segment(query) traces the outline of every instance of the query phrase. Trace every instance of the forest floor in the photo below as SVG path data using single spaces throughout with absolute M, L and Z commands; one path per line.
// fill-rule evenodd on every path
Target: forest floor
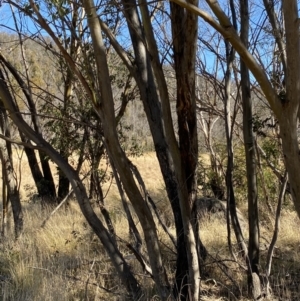
M 52 208 L 42 208 L 36 195 L 36 193 L 25 158 L 19 153 L 15 153 L 16 170 L 17 176 L 20 180 L 20 189 L 24 211 L 25 223 L 24 232 L 16 242 L 13 238 L 13 221 L 10 213 L 7 236 L 1 239 L 0 250 L 0 300 L 22 301 L 107 300 L 123 301 L 120 283 L 101 244 L 84 219 L 75 200 L 70 201 L 68 206 L 64 206 L 51 216 L 43 228 L 43 221 L 48 218 Z M 247 288 L 243 261 L 240 259 L 238 265 L 228 251 L 226 223 L 220 218 L 208 217 L 201 221 L 201 237 L 209 252 L 209 256 L 204 268 L 205 276 L 201 284 L 202 294 L 201 301 L 225 300 L 247 300 Z M 300 300 L 300 221 L 293 211 L 283 210 L 279 235 L 274 254 L 270 281 L 274 294 L 271 300 Z M 122 252 L 131 265 L 139 281 L 145 286 L 150 287 L 144 300 L 159 300 L 155 296 L 152 280 L 145 274 L 126 245 L 126 241 L 130 240 L 127 222 L 116 186 L 108 170 L 108 174 L 104 186 L 105 204 L 112 218 Z M 149 153 L 140 157 L 132 158 L 132 162 L 137 166 L 141 173 L 151 196 L 166 219 L 172 215 L 155 154 Z M 261 270 L 263 275 L 268 247 L 272 237 L 274 221 L 271 215 L 261 211 L 263 217 L 261 221 Z M 158 227 L 159 238 L 166 267 L 171 279 L 175 258 L 174 247 L 162 228 Z M 240 201 L 240 210 L 246 215 L 246 206 Z M 238 258 L 236 245 L 233 238 L 233 250 Z M 170 224 L 170 231 L 174 234 L 174 226 Z M 107 165 L 103 163 L 100 167 L 105 170 Z M 99 215 L 99 209 L 95 203 L 95 210 Z M 53 164 L 53 173 L 57 170 Z M 244 235 L 247 236 L 247 228 Z

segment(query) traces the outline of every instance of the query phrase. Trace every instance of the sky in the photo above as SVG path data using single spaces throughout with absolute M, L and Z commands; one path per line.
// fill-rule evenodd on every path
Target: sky
M 15 26 L 14 19 L 12 15 L 12 10 L 10 5 L 4 1 L 3 1 L 1 6 L 0 7 L 0 31 L 3 32 L 14 33 L 15 31 Z M 18 11 L 17 10 L 13 8 L 15 13 L 16 13 L 16 17 L 18 24 L 20 30 L 28 35 L 29 35 L 33 34 L 37 32 L 37 29 L 35 25 L 31 20 L 31 19 L 27 17 L 22 13 L 18 13 Z M 22 2 L 18 2 L 19 5 Z
M 207 24 L 201 23 L 201 19 L 199 19 L 199 34 L 209 42 L 211 46 L 215 49 L 219 46 L 220 51 L 224 53 L 224 41 L 218 42 L 218 36 L 214 34 L 214 30 Z M 9 4 L 2 2 L 0 9 L 0 31 L 13 32 L 14 25 L 14 21 L 12 17 L 12 13 Z M 260 39 L 256 41 L 260 50 L 260 53 L 254 53 L 254 55 L 259 55 L 259 56 L 263 63 L 267 65 L 270 64 L 269 60 L 272 56 L 268 55 L 268 51 L 272 51 L 264 35 L 260 34 Z M 264 21 L 261 16 L 262 9 L 263 7 L 262 0 L 253 0 L 251 6 L 252 11 L 251 18 L 251 25 L 257 29 L 256 23 L 264 24 Z M 29 18 L 22 14 L 17 15 L 21 22 L 18 22 L 18 26 L 22 26 L 20 28 L 22 32 L 26 33 L 26 35 L 36 34 L 37 28 Z M 200 54 L 202 57 L 202 61 L 206 63 L 206 67 L 212 71 L 215 65 L 214 58 L 215 60 L 215 55 L 211 52 L 202 44 L 199 48 Z M 131 47 L 130 40 L 128 37 L 128 33 L 122 28 L 122 34 L 119 39 L 119 40 L 126 48 Z M 39 33 L 45 35 L 45 32 L 41 31 Z M 257 34 L 257 32 L 252 31 L 251 34 Z M 207 9 L 207 6 L 203 6 L 202 9 Z M 251 46 L 253 42 L 251 39 L 250 46 Z M 0 41 L 0 43 L 5 43 L 5 41 Z M 224 73 L 220 69 L 221 74 Z M 200 2 L 203 4 L 204 2 Z

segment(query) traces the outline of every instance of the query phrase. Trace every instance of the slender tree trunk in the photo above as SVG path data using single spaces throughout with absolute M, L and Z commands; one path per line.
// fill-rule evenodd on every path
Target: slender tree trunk
M 135 77 L 139 88 L 150 127 L 157 155 L 164 178 L 174 214 L 175 218 L 177 237 L 178 264 L 176 274 L 176 284 L 175 293 L 179 292 L 187 298 L 189 287 L 187 283 L 191 284 L 191 291 L 196 290 L 195 295 L 198 295 L 199 281 L 200 277 L 199 272 L 198 257 L 197 250 L 192 250 L 196 246 L 194 233 L 191 221 L 191 211 L 190 204 L 186 202 L 188 195 L 184 170 L 185 166 L 182 163 L 176 140 L 171 137 L 175 137 L 174 133 L 169 127 L 171 123 L 162 124 L 162 114 L 166 114 L 163 119 L 169 114 L 169 104 L 164 103 L 168 98 L 162 77 L 158 67 L 155 43 L 149 29 L 150 25 L 146 25 L 145 30 L 150 51 L 154 61 L 153 66 L 157 78 L 158 86 L 162 102 L 162 109 L 159 101 L 153 76 L 151 62 L 146 49 L 142 49 L 141 45 L 145 45 L 143 38 L 143 33 L 134 1 L 123 1 L 125 9 L 125 13 L 128 23 L 135 53 L 135 61 L 137 65 L 138 74 L 144 74 L 148 77 Z M 142 11 L 144 25 L 148 12 Z M 165 136 L 165 131 L 170 134 Z M 173 120 L 169 117 L 168 121 Z M 191 178 L 194 178 L 192 173 Z M 177 167 L 175 172 L 175 166 Z
M 29 148 L 25 146 L 24 149 L 28 162 L 32 176 L 38 192 L 39 196 L 42 196 L 44 192 L 43 191 L 43 182 L 44 178 L 39 165 L 38 162 L 34 149 Z M 19 132 L 20 136 L 23 143 L 28 143 L 29 141 L 20 130 Z
M 2 166 L 2 237 L 5 237 L 7 232 L 8 206 L 8 201 L 9 197 L 7 192 L 7 188 L 6 177 L 5 175 L 6 173 L 3 162 L 1 160 Z
M 280 129 L 280 133 L 282 140 L 283 151 L 288 173 L 289 181 L 291 188 L 291 192 L 298 216 L 300 217 L 300 180 L 299 176 L 300 164 L 300 154 L 299 150 L 297 128 L 299 120 L 300 86 L 300 61 L 298 58 L 300 57 L 299 32 L 299 27 L 298 6 L 296 0 L 283 0 L 283 10 L 285 27 L 287 66 L 287 72 L 285 76 L 286 89 L 286 93 L 285 97 L 281 99 L 282 105 L 282 113 L 279 119 Z
M 186 225 L 186 244 L 189 244 L 188 258 L 189 262 L 189 283 L 191 286 L 191 297 L 193 301 L 199 299 L 200 284 L 201 256 L 204 260 L 205 255 L 200 253 L 204 250 L 199 235 L 199 225 L 196 218 L 192 218 L 191 214 L 197 195 L 197 174 L 198 152 L 197 121 L 196 115 L 195 86 L 195 68 L 198 26 L 197 17 L 176 4 L 170 3 L 171 15 L 171 20 L 173 43 L 173 47 L 177 90 L 176 101 L 176 105 L 178 120 L 178 131 L 182 173 L 184 182 L 187 190 L 187 197 L 188 203 L 184 209 L 181 203 L 181 213 Z M 196 6 L 198 5 L 198 0 L 188 2 Z M 196 242 L 196 252 L 190 245 Z
M 71 104 L 72 95 L 73 95 L 74 78 L 74 74 L 70 68 L 67 64 L 63 63 L 63 66 L 67 69 L 66 74 L 64 81 L 64 99 L 63 108 L 61 112 L 63 118 L 68 118 L 68 109 Z M 70 151 L 69 147 L 70 141 L 68 138 L 69 129 L 68 126 L 63 125 L 62 132 L 60 138 L 60 152 L 63 157 L 68 161 Z M 63 200 L 68 193 L 70 184 L 68 179 L 60 169 L 59 172 L 58 193 L 57 191 L 58 200 Z M 70 40 L 71 38 L 70 45 L 70 55 L 76 63 L 77 57 L 78 47 L 76 41 L 77 38 L 72 34 Z M 77 6 L 74 6 L 74 10 L 72 12 L 72 24 L 73 28 L 77 28 L 78 15 Z
M 196 179 L 195 169 L 197 160 L 197 143 L 195 143 L 196 132 L 195 105 L 195 72 L 194 68 L 195 60 L 195 44 L 197 32 L 197 21 L 193 16 L 187 17 L 188 34 L 179 37 L 184 39 L 179 43 L 188 45 L 185 50 L 184 62 L 181 66 L 177 65 L 178 80 L 186 86 L 178 95 L 182 105 L 182 110 L 179 110 L 182 124 L 187 121 L 189 129 L 184 129 L 185 124 L 181 128 L 180 134 L 190 134 L 189 138 L 185 137 L 181 138 L 182 149 L 179 151 L 173 128 L 168 91 L 164 75 L 162 70 L 152 27 L 146 1 L 140 1 L 140 6 L 145 36 L 140 29 L 138 36 L 136 28 L 141 28 L 141 24 L 135 19 L 134 1 L 126 1 L 127 8 L 126 13 L 136 56 L 139 60 L 138 64 L 138 75 L 147 72 L 148 77 L 146 81 L 136 78 L 141 93 L 153 138 L 156 151 L 174 214 L 177 234 L 177 250 L 178 254 L 177 263 L 175 295 L 179 292 L 183 299 L 188 297 L 189 284 L 191 284 L 190 294 L 194 296 L 198 295 L 199 287 L 199 267 L 197 250 L 193 250 L 195 243 L 195 236 L 192 223 L 191 211 L 196 195 L 195 191 Z M 145 37 L 151 59 L 147 56 L 142 61 L 143 55 L 137 45 L 144 42 L 140 37 Z M 153 79 L 152 69 L 155 77 L 161 102 L 161 110 Z M 197 245 L 201 238 L 196 237 Z M 149 95 L 149 88 L 154 92 Z M 157 120 L 152 119 L 154 115 Z M 184 115 L 188 111 L 188 116 Z
M 110 81 L 105 48 L 103 43 L 102 34 L 99 21 L 94 4 L 92 0 L 85 0 L 84 4 L 88 17 L 88 22 L 96 55 L 96 61 L 100 90 L 102 99 L 101 104 L 95 103 L 97 110 L 102 122 L 105 142 L 110 159 L 114 162 L 116 168 L 119 174 L 125 190 L 135 210 L 143 228 L 147 249 L 155 283 L 159 294 L 162 300 L 166 300 L 169 296 L 169 285 L 165 270 L 163 266 L 158 238 L 153 217 L 148 207 L 144 205 L 144 200 L 135 182 L 132 174 L 130 170 L 130 165 L 128 159 L 120 146 L 116 129 L 116 122 L 113 103 L 113 98 Z
M 159 62 L 158 53 L 156 53 L 157 47 L 154 39 L 148 12 L 145 11 L 147 3 L 143 3 L 142 12 L 143 21 L 146 22 L 145 32 L 149 46 L 149 51 L 153 58 L 153 69 L 156 75 L 159 90 L 162 104 L 161 108 L 156 90 L 149 57 L 145 59 L 144 55 L 147 51 L 138 46 L 144 44 L 141 26 L 137 17 L 136 4 L 134 1 L 123 1 L 128 22 L 135 51 L 137 68 L 137 74 L 147 74 L 147 79 L 135 76 L 141 96 L 152 135 L 157 156 L 165 183 L 174 216 L 176 230 L 177 244 L 176 283 L 174 289 L 175 295 L 182 294 L 182 296 L 188 296 L 188 283 L 189 265 L 187 253 L 184 224 L 181 212 L 181 207 L 180 202 L 183 202 L 184 196 L 180 201 L 180 190 L 178 182 L 179 177 L 176 175 L 175 166 L 181 165 L 178 147 L 173 128 L 168 92 L 164 76 Z M 164 120 L 169 120 L 164 125 L 161 117 L 164 113 Z M 138 32 L 135 28 L 139 28 Z M 165 128 L 166 134 L 164 133 Z
M 167 84 L 160 60 L 151 22 L 149 13 L 146 2 L 141 0 L 141 13 L 143 20 L 145 36 L 147 41 L 148 50 L 151 56 L 151 62 L 158 88 L 161 104 L 161 111 L 156 92 L 152 94 L 147 93 L 148 88 L 147 83 L 143 82 L 139 76 L 134 76 L 138 84 L 147 116 L 154 142 L 156 152 L 166 187 L 167 192 L 173 212 L 175 224 L 177 241 L 176 246 L 177 254 L 174 293 L 177 297 L 180 295 L 182 299 L 187 298 L 189 288 L 188 284 L 189 264 L 188 260 L 183 219 L 181 213 L 181 203 L 185 202 L 185 198 L 180 191 L 183 184 L 177 184 L 181 177 L 177 175 L 178 166 L 181 165 L 180 153 L 174 131 L 170 106 L 170 102 Z M 144 71 L 139 67 L 137 74 Z M 128 24 L 133 24 L 130 18 Z M 132 35 L 137 34 L 134 30 Z M 133 36 L 132 41 L 136 40 Z
M 69 188 L 70 184 L 69 180 L 61 170 L 59 170 L 58 173 L 59 177 L 58 182 L 58 189 L 57 193 L 58 201 L 63 200 L 69 192 Z M 61 156 L 68 162 L 68 151 L 66 151 L 63 149 L 61 149 L 60 152 Z
M 287 172 L 285 172 L 283 183 L 281 183 L 280 193 L 279 193 L 276 211 L 275 218 L 275 222 L 273 234 L 271 242 L 268 250 L 265 269 L 266 273 L 265 274 L 267 283 L 266 284 L 266 291 L 267 297 L 271 292 L 271 290 L 269 278 L 270 277 L 272 262 L 273 255 L 279 232 L 280 228 L 280 223 L 281 211 L 288 180 Z
M 156 152 L 164 180 L 174 216 L 177 239 L 177 252 L 176 275 L 174 290 L 175 295 L 179 294 L 183 299 L 188 297 L 188 292 L 189 288 L 188 284 L 189 264 L 186 246 L 195 246 L 194 242 L 187 243 L 186 240 L 194 236 L 190 234 L 185 237 L 185 233 L 193 232 L 192 227 L 189 226 L 190 218 L 187 214 L 182 215 L 182 210 L 190 207 L 186 202 L 187 197 L 186 186 L 182 169 L 177 167 L 182 166 L 180 153 L 174 131 L 170 107 L 170 102 L 167 85 L 160 61 L 150 21 L 149 14 L 146 9 L 147 5 L 144 1 L 140 1 L 141 14 L 143 18 L 144 30 L 147 41 L 148 49 L 144 49 L 140 46 L 136 51 L 136 56 L 140 58 L 146 54 L 150 53 L 152 67 L 154 71 L 160 98 L 160 103 L 158 99 L 152 80 L 148 86 L 149 80 L 145 82 L 143 77 L 139 74 L 148 74 L 151 70 L 149 63 L 150 59 L 148 56 L 148 61 L 140 61 L 137 65 L 138 69 L 134 69 L 118 43 L 105 24 L 101 21 L 101 26 L 125 64 L 128 68 L 138 84 L 154 142 Z M 133 14 L 128 15 L 129 20 L 128 24 L 132 29 L 132 40 L 134 44 L 145 45 L 142 32 L 135 29 L 140 27 L 138 20 Z M 126 14 L 136 5 L 129 5 L 128 9 L 125 9 Z M 206 253 L 204 248 L 202 248 L 202 256 L 204 259 Z M 147 62 L 147 68 L 142 64 Z M 153 76 L 150 72 L 150 80 Z M 130 16 L 134 16 L 133 20 Z M 188 210 L 183 212 L 190 212 Z
M 22 209 L 19 192 L 16 181 L 15 177 L 12 156 L 11 145 L 6 141 L 0 138 L 0 158 L 2 162 L 2 172 L 4 173 L 5 183 L 7 187 L 8 196 L 11 203 L 14 221 L 15 237 L 17 239 L 21 233 L 23 229 L 23 214 Z M 5 110 L 1 98 L 0 105 L 0 133 L 5 136 L 9 137 L 10 135 L 8 125 L 7 115 Z M 0 70 L 0 84 L 5 85 L 4 78 L 2 73 Z M 8 202 L 7 200 L 6 206 Z M 7 205 L 6 210 L 7 212 Z
M 42 192 L 43 193 L 41 196 L 43 205 L 44 204 L 49 204 L 49 205 L 57 203 L 56 196 L 56 191 L 53 177 L 49 162 L 49 158 L 47 154 L 43 151 L 39 149 L 39 154 L 41 165 L 43 171 L 44 179 L 43 177 Z
M 247 249 L 244 240 L 239 221 L 237 216 L 236 207 L 236 203 L 233 184 L 234 153 L 233 150 L 233 130 L 231 118 L 231 106 L 230 99 L 232 66 L 235 54 L 234 55 L 234 50 L 226 40 L 225 43 L 226 49 L 227 67 L 225 77 L 225 93 L 224 104 L 225 122 L 225 126 L 227 149 L 227 163 L 226 176 L 227 198 L 227 221 L 228 241 L 228 245 L 230 250 L 233 256 L 231 244 L 231 240 L 230 219 L 237 240 L 239 249 L 244 257 L 245 257 L 247 253 Z
M 248 268 L 248 284 L 249 290 L 255 299 L 261 295 L 261 290 L 259 276 L 259 228 L 258 205 L 257 178 L 256 177 L 256 164 L 255 147 L 252 120 L 253 120 L 252 109 L 252 102 L 250 88 L 250 82 L 249 71 L 242 59 L 240 63 L 241 67 L 241 84 L 242 96 L 243 118 L 243 126 L 244 144 L 246 161 L 246 165 L 248 204 L 249 237 L 248 256 L 249 263 Z M 241 40 L 248 49 L 249 21 L 248 0 L 241 0 L 240 4 L 241 18 Z

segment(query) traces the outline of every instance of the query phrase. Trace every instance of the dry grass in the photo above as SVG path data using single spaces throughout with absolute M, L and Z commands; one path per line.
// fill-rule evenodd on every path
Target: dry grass
M 25 215 L 25 231 L 16 243 L 12 237 L 12 225 L 10 225 L 7 238 L 3 239 L 0 245 L 0 300 L 6 301 L 11 300 L 29 301 L 52 300 L 122 300 L 123 293 L 117 276 L 111 266 L 103 248 L 85 221 L 77 205 L 76 201 L 72 201 L 68 207 L 62 208 L 49 220 L 44 228 L 40 226 L 50 212 L 50 208 L 42 208 L 38 202 L 30 202 L 35 193 L 28 166 L 21 160 L 21 183 L 20 187 Z M 239 265 L 233 262 L 228 250 L 226 226 L 222 220 L 212 218 L 201 220 L 201 237 L 210 254 L 204 272 L 209 274 L 209 278 L 202 281 L 203 301 L 232 300 L 247 300 L 242 297 L 247 295 L 245 275 Z M 282 224 L 275 254 L 271 280 L 275 294 L 287 300 L 299 300 L 299 292 L 300 247 L 299 220 L 295 213 L 283 212 Z M 171 214 L 157 160 L 154 154 L 149 154 L 131 160 L 137 165 L 151 194 L 159 207 L 167 216 Z M 125 240 L 129 240 L 128 227 L 115 184 L 110 182 L 109 176 L 104 186 L 105 201 L 114 223 L 118 236 Z M 149 288 L 147 300 L 155 300 L 152 288 L 153 282 L 144 275 L 138 263 L 130 257 L 130 252 L 121 241 L 120 247 L 124 255 L 129 259 L 140 282 Z M 160 226 L 158 230 L 166 266 L 171 276 L 174 266 L 174 255 L 171 242 Z M 270 223 L 261 230 L 266 241 L 270 241 L 272 226 Z M 262 251 L 262 270 L 267 251 Z M 106 292 L 103 288 L 110 289 L 113 293 Z M 15 160 L 20 156 L 16 152 Z M 104 163 L 101 168 L 106 168 Z M 174 228 L 169 229 L 174 233 Z M 54 172 L 56 166 L 52 166 Z

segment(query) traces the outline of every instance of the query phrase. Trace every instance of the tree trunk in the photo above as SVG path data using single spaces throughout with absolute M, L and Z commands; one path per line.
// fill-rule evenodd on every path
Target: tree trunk
M 42 189 L 43 184 L 43 180 L 44 178 L 40 168 L 38 162 L 34 149 L 25 146 L 24 149 L 28 162 L 32 176 L 38 192 L 39 196 L 43 196 L 43 187 Z M 29 141 L 20 130 L 19 132 L 20 136 L 23 143 L 28 143 Z
M 73 95 L 74 78 L 74 74 L 70 68 L 67 64 L 63 63 L 63 65 L 66 69 L 66 73 L 64 81 L 64 88 L 63 109 L 61 110 L 62 118 L 69 118 L 68 113 L 68 108 L 71 104 L 72 95 Z M 62 130 L 61 134 L 59 138 L 60 140 L 60 152 L 63 158 L 68 161 L 70 150 L 69 130 L 68 125 L 62 125 Z M 68 179 L 60 169 L 59 174 L 58 191 L 57 196 L 59 201 L 65 198 L 69 191 L 70 184 Z M 69 49 L 70 55 L 75 63 L 77 58 L 78 47 L 76 41 L 77 38 L 72 34 L 70 39 L 70 43 Z M 77 24 L 78 15 L 77 6 L 74 6 L 74 10 L 72 12 L 72 24 L 73 28 L 76 28 Z
M 286 42 L 287 72 L 285 76 L 286 90 L 285 98 L 282 99 L 282 113 L 279 119 L 280 127 L 280 133 L 282 140 L 283 151 L 289 178 L 289 182 L 291 187 L 291 191 L 296 210 L 300 218 L 300 180 L 299 176 L 300 164 L 300 158 L 297 129 L 298 122 L 300 95 L 300 88 L 299 84 L 300 80 L 300 63 L 299 59 L 300 55 L 299 34 L 299 25 L 297 1 L 295 0 L 283 0 L 283 6 L 284 20 L 285 24 Z
M 137 76 L 136 78 L 141 94 L 154 142 L 158 158 L 175 218 L 175 222 L 177 235 L 177 248 L 178 256 L 177 261 L 176 282 L 175 293 L 179 291 L 183 299 L 188 297 L 188 287 L 187 283 L 191 283 L 192 291 L 196 290 L 194 296 L 198 294 L 199 276 L 199 269 L 197 251 L 193 249 L 195 239 L 191 222 L 191 209 L 196 196 L 195 191 L 196 176 L 195 167 L 195 159 L 197 162 L 197 144 L 194 139 L 196 133 L 194 109 L 192 102 L 195 101 L 195 96 L 193 91 L 195 84 L 194 66 L 195 60 L 194 54 L 195 40 L 197 29 L 195 18 L 188 18 L 189 30 L 189 34 L 181 36 L 182 40 L 180 45 L 185 44 L 189 45 L 193 42 L 191 46 L 186 46 L 185 53 L 187 58 L 182 65 L 177 69 L 178 73 L 178 79 L 185 83 L 185 87 L 180 93 L 180 100 L 185 107 L 180 112 L 183 121 L 185 113 L 189 111 L 188 121 L 189 125 L 189 129 L 183 129 L 180 133 L 186 134 L 189 130 L 191 144 L 187 143 L 188 138 L 182 143 L 186 148 L 182 147 L 182 156 L 180 153 L 174 132 L 170 110 L 170 103 L 167 86 L 159 58 L 157 48 L 146 2 L 141 0 L 142 4 L 140 8 L 141 12 L 145 35 L 141 31 L 137 34 L 136 28 L 142 28 L 136 17 L 135 19 L 134 1 L 126 1 L 127 5 L 126 14 L 134 47 L 138 69 L 138 74 L 144 74 L 145 71 L 148 75 L 147 82 Z M 142 54 L 141 49 L 137 48 L 138 42 L 144 43 L 141 37 L 145 37 L 148 47 L 147 51 L 151 54 L 151 64 L 149 57 Z M 154 73 L 159 93 L 161 104 L 161 110 L 153 79 L 152 69 Z M 191 198 L 189 203 L 185 202 L 189 197 L 189 192 Z M 188 176 L 184 173 L 188 168 Z M 196 145 L 196 149 L 190 149 Z M 150 88 L 153 92 L 149 94 Z M 182 234 L 184 229 L 185 236 Z
M 9 197 L 7 192 L 7 188 L 6 177 L 5 175 L 6 173 L 3 162 L 1 162 L 2 164 L 2 237 L 4 238 L 6 235 L 7 231 L 8 205 L 8 201 Z
M 176 105 L 178 121 L 178 132 L 182 174 L 183 181 L 181 185 L 186 185 L 187 201 L 185 204 L 181 204 L 181 213 L 187 229 L 185 235 L 187 236 L 186 243 L 190 245 L 188 253 L 189 267 L 189 283 L 191 286 L 191 299 L 196 300 L 199 298 L 200 284 L 201 256 L 203 261 L 205 254 L 201 254 L 203 248 L 199 234 L 199 225 L 196 218 L 192 218 L 191 214 L 197 195 L 197 175 L 198 153 L 198 146 L 195 91 L 195 68 L 198 26 L 197 17 L 176 4 L 170 3 L 171 15 L 171 20 L 176 81 Z M 198 3 L 197 0 L 188 1 L 197 7 Z M 196 241 L 196 254 L 191 246 Z M 193 230 L 193 234 L 188 232 Z
M 183 190 L 185 183 L 181 168 L 181 162 L 180 153 L 174 131 L 170 107 L 170 101 L 166 81 L 159 58 L 157 47 L 146 3 L 141 1 L 140 9 L 143 20 L 144 32 L 147 40 L 148 50 L 141 47 L 136 47 L 135 54 L 139 59 L 137 65 L 137 69 L 134 69 L 106 25 L 101 22 L 101 26 L 125 64 L 135 79 L 138 85 L 150 128 L 157 156 L 174 216 L 177 240 L 177 252 L 176 277 L 174 289 L 175 295 L 180 294 L 183 299 L 188 297 L 188 292 L 189 288 L 188 283 L 189 265 L 186 246 L 194 245 L 194 243 L 186 243 L 185 235 L 186 231 L 192 231 L 192 227 L 188 227 L 189 221 L 188 214 L 183 217 L 188 221 L 183 223 L 183 218 L 181 212 L 181 208 L 190 207 L 186 202 L 187 194 Z M 131 37 L 134 45 L 145 45 L 145 41 L 142 38 L 144 33 L 140 29 L 141 25 L 133 13 L 128 12 L 136 5 L 133 1 L 125 11 L 130 29 L 132 26 Z M 158 99 L 155 83 L 153 83 L 152 67 L 154 72 L 160 98 Z M 148 75 L 147 82 L 140 74 Z M 150 55 L 145 61 L 145 53 Z M 189 234 L 186 238 L 191 237 Z
M 225 126 L 227 149 L 227 163 L 226 176 L 227 198 L 227 222 L 228 242 L 228 246 L 233 256 L 235 256 L 232 250 L 231 237 L 230 220 L 238 243 L 239 250 L 244 257 L 247 255 L 247 249 L 244 240 L 237 214 L 236 207 L 236 203 L 233 185 L 233 172 L 234 164 L 233 141 L 233 130 L 231 118 L 231 76 L 234 58 L 235 54 L 234 50 L 227 41 L 225 41 L 226 51 L 227 68 L 225 74 L 225 82 L 224 101 Z
M 59 201 L 63 200 L 69 192 L 69 188 L 70 184 L 69 180 L 65 175 L 62 170 L 59 169 L 58 172 L 59 177 L 58 182 L 58 190 L 57 194 L 58 200 Z M 68 162 L 68 157 L 67 152 L 65 152 L 61 147 L 60 152 L 61 156 Z
M 15 237 L 17 239 L 21 233 L 23 229 L 23 214 L 22 209 L 19 192 L 17 184 L 15 177 L 13 164 L 11 147 L 10 143 L 0 138 L 0 158 L 2 162 L 2 170 L 5 181 L 4 181 L 7 187 L 8 196 L 11 203 L 14 221 Z M 6 111 L 3 105 L 1 97 L 0 100 L 0 133 L 5 136 L 9 138 L 10 134 Z M 2 73 L 0 70 L 0 84 L 5 85 L 4 78 Z M 6 204 L 6 213 L 7 209 L 8 199 L 5 205 L 3 201 L 3 213 Z
M 259 277 L 259 228 L 258 205 L 257 178 L 256 177 L 256 163 L 255 148 L 252 119 L 253 121 L 252 108 L 252 102 L 250 88 L 250 81 L 248 68 L 242 60 L 240 61 L 241 68 L 241 84 L 242 96 L 243 118 L 243 129 L 244 143 L 246 162 L 247 187 L 248 203 L 249 238 L 248 255 L 249 264 L 248 265 L 248 288 L 255 300 L 257 298 L 261 295 L 261 287 Z M 248 47 L 249 25 L 248 0 L 241 0 L 240 4 L 241 22 L 241 39 L 247 49 Z
M 191 222 L 191 210 L 190 205 L 186 201 L 188 197 L 183 165 L 181 161 L 180 155 L 175 137 L 173 129 L 170 130 L 171 118 L 166 118 L 169 114 L 169 103 L 164 103 L 169 100 L 167 89 L 164 85 L 165 81 L 158 66 L 157 54 L 155 53 L 156 45 L 150 30 L 150 25 L 145 21 L 148 14 L 144 11 L 142 12 L 143 22 L 145 29 L 147 40 L 149 44 L 149 50 L 144 49 L 139 45 L 144 45 L 143 34 L 136 9 L 134 1 L 123 1 L 125 8 L 126 16 L 128 23 L 135 53 L 135 60 L 137 67 L 137 74 L 147 74 L 147 77 L 135 77 L 139 88 L 150 127 L 157 155 L 165 182 L 169 198 L 171 203 L 175 218 L 177 237 L 177 248 L 178 256 L 177 261 L 176 282 L 177 286 L 174 291 L 179 291 L 184 296 L 188 296 L 188 282 L 192 287 L 196 287 L 196 291 L 195 295 L 198 295 L 197 288 L 199 284 L 199 269 L 197 251 L 195 248 L 195 240 L 193 228 Z M 154 68 L 162 103 L 162 109 L 161 109 L 152 72 L 152 71 Z M 151 52 L 153 65 L 152 69 L 150 58 L 147 54 L 147 50 Z M 162 114 L 165 114 L 163 119 L 165 124 L 162 123 Z M 169 134 L 165 135 L 164 129 Z M 194 178 L 192 173 L 191 178 Z
M 102 122 L 105 142 L 110 159 L 114 162 L 116 168 L 119 174 L 125 190 L 137 214 L 142 226 L 154 279 L 159 295 L 163 301 L 169 297 L 169 285 L 164 267 L 163 267 L 159 243 L 155 225 L 152 215 L 148 207 L 144 205 L 144 200 L 135 182 L 132 174 L 130 170 L 130 165 L 128 159 L 120 146 L 116 129 L 116 122 L 113 103 L 113 99 L 105 48 L 103 42 L 100 25 L 95 7 L 92 0 L 85 0 L 84 4 L 88 17 L 88 23 L 91 33 L 93 46 L 97 55 L 95 56 L 102 102 L 100 103 L 94 103 Z

